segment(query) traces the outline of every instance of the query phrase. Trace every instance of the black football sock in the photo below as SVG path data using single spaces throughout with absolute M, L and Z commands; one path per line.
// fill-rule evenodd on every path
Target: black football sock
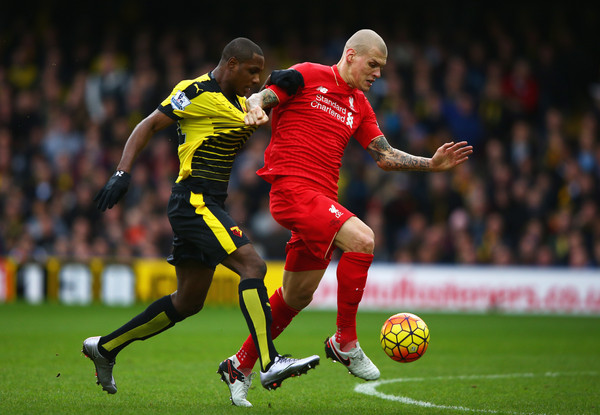
M 267 291 L 262 279 L 245 279 L 240 282 L 239 287 L 239 296 L 240 306 L 245 318 L 257 351 L 261 364 L 262 371 L 265 372 L 270 366 L 274 359 L 278 354 L 272 341 L 271 332 L 272 316 Z
M 108 335 L 100 337 L 98 347 L 102 355 L 109 359 L 113 360 L 120 351 L 130 343 L 136 340 L 144 340 L 160 333 L 170 328 L 183 319 L 176 310 L 172 303 L 171 296 L 167 295 L 155 301 L 151 304 L 141 313 L 132 319 L 127 323 Z

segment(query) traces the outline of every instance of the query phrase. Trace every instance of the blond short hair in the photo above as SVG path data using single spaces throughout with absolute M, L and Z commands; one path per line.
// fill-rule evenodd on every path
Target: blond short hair
M 354 34 L 346 41 L 345 50 L 354 49 L 359 54 L 367 53 L 373 48 L 377 48 L 381 53 L 387 56 L 387 47 L 383 39 L 375 31 L 368 29 L 361 29 Z

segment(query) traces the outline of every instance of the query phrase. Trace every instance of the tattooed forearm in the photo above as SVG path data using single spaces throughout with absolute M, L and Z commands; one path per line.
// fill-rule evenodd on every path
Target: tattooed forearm
M 370 144 L 367 149 L 380 168 L 387 171 L 409 170 L 418 171 L 425 171 L 430 170 L 430 159 L 409 154 L 393 148 L 387 141 L 383 135 L 374 139 Z
M 393 152 L 393 149 L 382 135 L 372 140 L 367 149 L 367 150 L 371 155 L 375 161 L 379 163 L 380 161 L 384 159 L 386 154 L 389 154 Z
M 268 89 L 265 89 L 257 93 L 253 94 L 246 100 L 246 104 L 249 112 L 252 108 L 259 107 L 266 109 L 271 108 L 277 105 L 279 101 L 275 93 Z
M 279 104 L 279 100 L 276 94 L 272 91 L 267 89 L 261 92 L 263 94 L 262 107 L 264 109 L 271 108 Z

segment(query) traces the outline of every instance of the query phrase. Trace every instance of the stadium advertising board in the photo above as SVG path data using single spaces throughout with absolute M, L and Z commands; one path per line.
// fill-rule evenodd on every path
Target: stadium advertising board
M 459 266 L 416 266 L 393 264 L 388 265 L 374 264 L 369 271 L 369 276 L 360 308 L 364 310 L 401 309 L 456 312 L 460 311 L 477 312 L 497 311 L 523 313 L 600 314 L 600 273 L 595 269 Z M 337 283 L 335 272 L 335 264 L 331 264 L 314 296 L 311 308 L 331 309 L 336 307 Z
M 371 267 L 360 310 L 421 310 L 447 312 L 487 312 L 581 314 L 600 315 L 600 273 L 595 269 L 464 266 L 431 266 L 376 263 Z M 0 262 L 0 302 L 22 299 L 30 303 L 38 303 L 48 300 L 56 300 L 64 304 L 83 305 L 98 301 L 108 305 L 128 305 L 137 301 L 149 302 L 173 292 L 177 285 L 174 268 L 161 259 L 145 259 L 126 264 L 117 264 L 96 260 L 86 264 L 53 260 L 44 264 L 32 262 L 16 266 L 8 261 Z M 239 276 L 224 267 L 218 266 L 205 304 L 237 305 Z M 337 292 L 336 263 L 332 263 L 328 268 L 309 308 L 334 310 L 337 306 Z M 269 261 L 265 282 L 270 296 L 281 284 L 284 262 Z

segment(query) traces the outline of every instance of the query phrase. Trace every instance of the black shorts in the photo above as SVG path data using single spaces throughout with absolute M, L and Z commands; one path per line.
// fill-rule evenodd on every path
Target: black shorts
M 178 188 L 173 190 L 168 205 L 168 217 L 174 233 L 173 246 L 173 251 L 166 261 L 175 266 L 185 259 L 194 259 L 213 269 L 238 248 L 251 242 L 247 237 L 224 209 L 224 203 L 225 197 L 215 197 L 200 193 L 194 193 L 189 190 Z

